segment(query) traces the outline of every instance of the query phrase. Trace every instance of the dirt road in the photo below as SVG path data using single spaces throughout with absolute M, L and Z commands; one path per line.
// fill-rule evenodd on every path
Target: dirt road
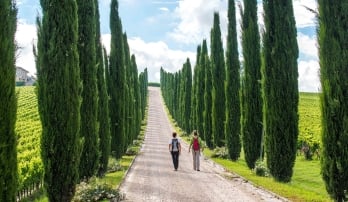
M 169 154 L 168 145 L 171 138 L 171 134 L 173 130 L 165 111 L 159 88 L 149 87 L 149 105 L 148 124 L 145 136 L 145 141 L 139 154 L 134 161 L 124 181 L 120 187 L 120 191 L 125 194 L 126 201 L 174 201 L 188 201 L 192 202 L 197 201 L 227 202 L 236 201 L 265 201 L 269 202 L 278 201 L 285 201 L 285 199 L 280 198 L 264 190 L 256 188 L 239 177 L 230 173 L 227 173 L 219 166 L 201 156 L 201 171 L 194 171 L 192 164 L 192 155 L 188 151 L 188 145 L 182 141 L 182 153 L 179 159 L 179 167 L 178 171 L 174 171 L 170 153 Z

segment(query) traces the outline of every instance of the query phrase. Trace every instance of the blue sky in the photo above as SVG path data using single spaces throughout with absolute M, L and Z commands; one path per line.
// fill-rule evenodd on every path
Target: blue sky
M 136 56 L 139 71 L 143 71 L 146 66 L 148 68 L 150 81 L 159 82 L 159 71 L 161 67 L 170 72 L 176 72 L 181 68 L 187 57 L 189 57 L 192 65 L 194 67 L 197 47 L 203 39 L 207 39 L 209 44 L 209 35 L 213 22 L 213 15 L 214 11 L 218 11 L 220 15 L 220 23 L 224 44 L 226 43 L 227 11 L 227 0 L 119 0 L 119 6 L 120 16 L 122 20 L 123 29 L 127 34 L 131 53 Z M 316 10 L 316 0 L 293 0 L 294 9 L 298 34 L 298 41 L 300 52 L 300 56 L 298 60 L 299 78 L 299 90 L 307 92 L 316 92 L 320 90 L 319 75 L 319 66 L 317 52 L 315 24 L 315 16 L 303 7 L 306 6 Z M 32 46 L 37 42 L 35 20 L 37 16 L 41 11 L 39 0 L 17 0 L 17 6 L 19 10 L 16 38 L 18 44 L 20 48 L 17 54 L 17 65 L 27 69 L 31 74 L 35 74 L 35 64 L 32 52 Z M 99 0 L 100 17 L 102 37 L 102 41 L 108 50 L 110 46 L 109 12 L 110 0 Z M 262 10 L 262 4 L 259 0 L 259 24 L 261 29 L 263 27 Z M 237 6 L 237 21 L 240 21 L 239 11 Z M 238 36 L 240 39 L 240 27 L 238 22 Z M 238 51 L 241 53 L 241 46 Z

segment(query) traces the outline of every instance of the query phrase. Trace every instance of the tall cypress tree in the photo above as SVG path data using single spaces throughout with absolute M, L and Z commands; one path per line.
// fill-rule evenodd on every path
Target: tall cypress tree
M 238 57 L 237 31 L 236 28 L 236 17 L 234 0 L 228 0 L 228 31 L 227 40 L 226 63 L 226 102 L 226 122 L 225 127 L 226 143 L 229 153 L 230 158 L 235 161 L 239 159 L 241 149 L 240 132 L 240 118 L 241 118 L 239 93 L 240 87 L 240 75 L 239 73 L 240 65 Z
M 132 55 L 131 58 L 132 77 L 132 78 L 134 89 L 134 106 L 133 119 L 135 127 L 135 132 L 136 136 L 134 137 L 135 139 L 138 134 L 139 136 L 141 124 L 141 110 L 140 106 L 141 98 L 140 93 L 140 89 L 138 77 L 138 72 L 136 60 L 135 55 Z
M 244 11 L 242 14 L 242 41 L 244 61 L 243 93 L 242 118 L 241 124 L 242 130 L 243 148 L 247 165 L 251 169 L 255 168 L 255 163 L 260 156 L 262 132 L 262 113 L 261 80 L 261 67 L 260 44 L 260 39 L 257 22 L 257 0 L 244 0 Z
M 277 181 L 286 182 L 290 182 L 293 172 L 293 168 L 296 156 L 296 146 L 298 134 L 298 102 L 299 98 L 298 91 L 298 70 L 297 65 L 298 51 L 298 47 L 296 39 L 296 29 L 292 1 L 288 0 L 281 1 L 263 0 L 265 25 L 264 42 L 264 60 L 263 73 L 264 116 L 265 118 L 264 122 L 266 136 L 265 141 L 267 161 L 267 165 L 271 174 Z
M 184 97 L 183 95 L 184 100 L 183 101 L 184 111 L 182 112 L 183 116 L 183 127 L 188 133 L 191 129 L 190 123 L 191 117 L 191 106 L 192 100 L 191 102 L 192 84 L 192 71 L 191 64 L 189 58 L 187 58 L 183 71 L 185 76 L 184 77 L 184 85 L 183 92 L 182 90 Z
M 220 22 L 219 15 L 216 11 L 214 14 L 214 22 L 213 27 L 211 31 L 211 53 L 212 75 L 212 128 L 213 140 L 214 146 L 224 146 L 225 142 L 224 127 L 225 117 L 225 85 L 224 87 L 225 79 L 225 64 L 223 47 L 221 37 Z
M 128 41 L 126 33 L 123 34 L 124 51 L 125 73 L 125 102 L 124 100 L 125 106 L 125 140 L 126 143 L 124 149 L 125 152 L 127 148 L 132 142 L 134 137 L 134 129 L 135 129 L 133 117 L 134 99 L 134 93 L 132 77 L 132 71 L 130 53 L 129 48 Z
M 198 66 L 198 70 L 196 74 L 197 74 L 196 85 L 196 100 L 197 98 L 196 107 L 196 119 L 197 125 L 196 127 L 199 133 L 201 138 L 205 140 L 204 123 L 204 102 L 205 82 L 205 59 L 206 59 L 202 49 L 203 44 L 202 44 L 200 50 L 199 48 L 200 53 L 198 59 L 199 57 Z
M 17 11 L 15 1 L 9 0 L 2 0 L 0 3 L 0 25 L 1 29 L 0 34 L 0 95 L 0 144 L 0 201 L 16 201 L 17 181 L 18 176 L 17 173 L 17 138 L 15 132 L 15 127 L 17 107 L 17 100 L 15 90 L 15 77 L 16 73 L 15 62 L 15 38 L 17 15 Z
M 70 201 L 74 195 L 76 183 L 78 179 L 78 169 L 82 148 L 82 144 L 80 140 L 80 119 L 81 91 L 82 89 L 80 76 L 79 59 L 77 46 L 78 42 L 78 26 L 77 5 L 75 0 L 67 0 L 57 1 L 41 0 L 42 14 L 42 22 L 38 22 L 38 53 L 37 57 L 38 93 L 38 103 L 42 126 L 41 149 L 42 158 L 45 172 L 44 177 L 44 185 L 48 195 L 49 201 Z
M 109 63 L 110 85 L 109 90 L 110 98 L 110 106 L 109 106 L 111 118 L 111 147 L 112 155 L 116 158 L 120 158 L 123 154 L 125 142 L 125 106 L 124 102 L 125 94 L 125 76 L 124 57 L 123 36 L 121 20 L 119 17 L 118 6 L 118 0 L 112 0 L 111 3 L 110 21 L 111 37 L 111 45 Z
M 200 65 L 199 62 L 200 64 L 201 45 L 198 45 L 197 47 L 196 64 L 194 70 L 193 78 L 192 93 L 192 100 L 191 109 L 192 107 L 191 114 L 191 130 L 196 129 L 198 130 L 198 120 L 199 112 L 197 111 L 198 109 L 198 102 L 202 101 L 198 99 L 198 89 Z
M 102 176 L 106 173 L 107 169 L 108 161 L 110 153 L 110 142 L 111 138 L 110 133 L 109 105 L 109 100 L 106 87 L 106 79 L 104 71 L 104 63 L 107 63 L 107 55 L 103 56 L 103 51 L 100 34 L 100 26 L 99 19 L 100 17 L 98 5 L 98 0 L 94 0 L 95 4 L 96 35 L 95 41 L 96 53 L 96 60 L 97 76 L 98 96 L 99 100 L 98 101 L 98 107 L 99 137 L 99 150 L 100 156 L 99 161 L 98 176 Z
M 81 111 L 81 135 L 84 139 L 84 143 L 79 168 L 79 173 L 80 179 L 88 179 L 96 173 L 98 167 L 99 153 L 99 144 L 98 116 L 97 112 L 98 108 L 98 96 L 97 79 L 96 56 L 96 29 L 95 4 L 95 0 L 77 0 L 78 10 L 78 50 L 79 52 L 81 77 L 83 85 Z
M 348 75 L 348 56 L 348 47 L 347 40 L 348 36 L 347 29 L 348 25 L 347 16 L 348 16 L 347 1 L 342 0 L 333 2 L 326 0 L 319 0 L 319 31 L 318 35 L 320 66 L 320 77 L 322 89 L 321 100 L 322 122 L 322 140 L 323 148 L 321 161 L 322 175 L 328 192 L 333 199 L 340 202 L 347 201 L 348 181 L 348 133 L 347 135 L 348 127 L 347 123 L 348 111 L 348 85 L 347 81 Z
M 204 130 L 204 138 L 208 147 L 213 149 L 212 132 L 212 68 L 208 54 L 208 50 L 206 40 L 203 40 L 202 47 L 201 64 L 202 66 L 205 70 L 204 80 L 205 84 L 204 99 L 204 112 L 203 116 L 204 124 L 203 126 Z

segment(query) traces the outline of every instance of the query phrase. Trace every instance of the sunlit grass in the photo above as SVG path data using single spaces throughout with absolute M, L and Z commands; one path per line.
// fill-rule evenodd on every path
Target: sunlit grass
M 258 176 L 251 170 L 247 166 L 242 152 L 241 158 L 235 162 L 225 159 L 214 158 L 210 158 L 215 162 L 219 164 L 229 171 L 235 173 L 245 179 L 252 183 L 256 186 L 262 187 L 276 194 L 286 198 L 291 201 L 313 201 L 324 202 L 331 201 L 325 189 L 323 181 L 320 174 L 320 163 L 318 160 L 314 160 L 310 161 L 304 160 L 302 156 L 298 157 L 295 164 L 293 177 L 291 183 L 284 183 L 276 182 L 273 178 L 269 177 L 262 177 Z M 203 154 L 208 157 L 212 156 L 213 151 L 206 149 Z

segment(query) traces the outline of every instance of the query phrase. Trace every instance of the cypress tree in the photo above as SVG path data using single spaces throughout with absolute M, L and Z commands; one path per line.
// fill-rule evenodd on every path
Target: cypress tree
M 16 73 L 15 62 L 15 38 L 17 15 L 17 9 L 14 1 L 10 0 L 2 0 L 0 3 L 0 25 L 1 29 L 0 34 L 0 101 L 0 145 L 0 201 L 8 201 L 12 202 L 16 201 L 17 181 L 18 176 L 17 171 L 17 138 L 15 133 L 15 129 L 17 106 L 17 101 L 15 89 L 15 77 Z
M 109 96 L 110 92 L 111 92 L 110 88 L 111 86 L 110 82 L 109 65 L 109 55 L 108 57 L 106 49 L 103 45 L 103 55 L 104 61 L 105 77 L 105 82 L 108 95 L 108 100 L 110 99 Z M 109 101 L 109 105 L 110 107 L 110 103 Z M 110 134 L 111 136 L 111 131 Z M 110 120 L 110 117 L 109 118 Z
M 197 47 L 196 64 L 194 70 L 193 78 L 192 93 L 192 100 L 191 109 L 192 107 L 191 114 L 191 127 L 190 131 L 194 129 L 197 129 L 198 131 L 198 120 L 199 112 L 197 111 L 198 109 L 198 102 L 200 102 L 200 100 L 198 100 L 198 89 L 200 65 L 199 62 L 200 62 L 201 46 L 202 45 L 198 45 Z
M 182 112 L 183 116 L 183 128 L 187 131 L 185 132 L 189 132 L 191 128 L 190 124 L 191 116 L 191 106 L 192 100 L 191 102 L 192 84 L 192 71 L 191 64 L 189 59 L 188 57 L 184 66 L 183 73 L 184 71 L 184 79 L 183 77 L 184 82 L 183 91 L 182 90 L 183 96 L 183 101 L 184 111 Z
M 242 110 L 243 112 L 241 125 L 242 129 L 243 148 L 245 156 L 245 160 L 249 168 L 252 169 L 255 167 L 255 163 L 260 156 L 262 132 L 262 113 L 261 80 L 261 67 L 260 44 L 260 39 L 257 22 L 257 0 L 244 0 L 244 11 L 242 14 L 242 43 L 244 60 L 243 95 L 243 106 Z
M 281 1 L 263 0 L 265 25 L 264 42 L 264 64 L 262 72 L 263 73 L 264 117 L 265 131 L 266 135 L 265 140 L 267 163 L 270 173 L 277 181 L 286 182 L 290 182 L 293 172 L 293 168 L 296 156 L 296 148 L 298 133 L 298 102 L 299 98 L 298 91 L 298 71 L 297 67 L 298 49 L 296 38 L 296 29 L 292 1 L 288 0 Z
M 204 99 L 204 118 L 203 116 L 204 123 L 203 128 L 204 126 L 204 138 L 208 147 L 213 149 L 212 132 L 212 67 L 209 59 L 207 45 L 206 40 L 203 40 L 202 49 L 202 53 L 201 60 L 202 58 L 201 64 L 202 66 L 205 70 L 204 80 L 205 84 Z
M 319 0 L 319 23 L 318 36 L 320 67 L 320 77 L 322 89 L 321 100 L 322 124 L 322 145 L 323 145 L 321 162 L 322 174 L 326 187 L 326 189 L 334 201 L 347 201 L 348 181 L 348 136 L 347 132 L 348 128 L 347 122 L 348 112 L 348 85 L 347 81 L 348 75 L 348 60 L 347 56 L 348 52 L 348 47 L 347 40 L 348 36 L 347 29 L 348 25 L 347 16 L 348 16 L 347 1 L 342 0 L 333 2 L 326 0 Z
M 38 48 L 37 63 L 38 87 L 38 102 L 39 110 L 42 126 L 41 149 L 42 159 L 45 171 L 44 178 L 44 186 L 46 190 L 49 201 L 70 201 L 74 195 L 76 183 L 78 179 L 78 169 L 82 147 L 82 143 L 80 139 L 80 119 L 81 91 L 82 89 L 80 76 L 79 59 L 77 46 L 78 42 L 78 24 L 77 5 L 75 0 L 50 1 L 41 1 L 42 13 L 42 22 L 38 22 Z
M 134 92 L 134 106 L 133 119 L 135 127 L 135 134 L 134 139 L 138 136 L 140 132 L 141 122 L 141 114 L 140 101 L 141 103 L 140 96 L 140 92 L 138 76 L 138 72 L 135 55 L 132 55 L 131 58 L 132 77 Z
M 226 122 L 225 127 L 226 143 L 229 153 L 230 158 L 235 161 L 239 159 L 241 149 L 240 132 L 240 115 L 241 117 L 240 106 L 239 94 L 240 86 L 240 75 L 239 73 L 240 65 L 238 57 L 237 31 L 236 28 L 236 17 L 234 0 L 228 0 L 228 30 L 227 41 L 226 64 L 226 70 L 227 74 L 226 85 Z
M 204 102 L 205 82 L 205 63 L 206 55 L 202 55 L 204 54 L 202 48 L 199 49 L 200 53 L 198 59 L 199 59 L 198 64 L 198 69 L 196 75 L 197 73 L 196 86 L 196 100 L 197 98 L 196 107 L 196 127 L 202 139 L 205 139 L 204 124 Z
M 99 150 L 100 156 L 99 161 L 98 176 L 102 176 L 106 173 L 107 169 L 108 161 L 110 153 L 110 138 L 111 140 L 110 131 L 109 106 L 109 100 L 106 87 L 106 80 L 104 71 L 104 67 L 108 66 L 103 64 L 107 62 L 107 56 L 105 52 L 103 57 L 103 51 L 100 34 L 100 26 L 99 19 L 100 17 L 98 5 L 98 0 L 94 0 L 95 6 L 96 33 L 95 43 L 96 51 L 96 61 L 97 75 L 98 97 L 99 97 L 98 104 L 98 111 L 99 133 L 98 131 L 99 137 Z
M 96 65 L 96 21 L 94 0 L 77 0 L 78 10 L 78 31 L 79 35 L 78 42 L 78 47 L 80 62 L 79 60 L 82 81 L 83 85 L 81 111 L 81 135 L 84 139 L 84 143 L 79 168 L 80 179 L 88 179 L 96 173 L 98 167 L 99 153 L 99 145 L 98 112 L 97 114 L 98 106 L 97 70 Z
M 145 68 L 143 72 L 139 75 L 140 86 L 141 98 L 141 103 L 142 119 L 144 119 L 145 115 L 145 111 L 147 102 L 147 98 L 148 84 L 148 77 L 147 68 Z
M 109 84 L 110 104 L 109 108 L 111 117 L 110 116 L 111 126 L 111 148 L 112 154 L 116 159 L 121 158 L 124 151 L 125 141 L 125 105 L 124 101 L 125 95 L 125 75 L 124 56 L 123 37 L 121 19 L 119 18 L 118 7 L 118 0 L 112 0 L 111 3 L 110 21 L 111 37 L 111 45 L 109 61 L 109 69 L 110 79 Z
M 224 54 L 221 35 L 219 15 L 216 11 L 214 14 L 214 22 L 213 27 L 211 31 L 211 53 L 212 75 L 212 127 L 213 141 L 214 145 L 219 147 L 224 146 L 225 142 L 224 127 L 225 117 L 225 88 L 224 84 L 225 80 L 225 69 Z

